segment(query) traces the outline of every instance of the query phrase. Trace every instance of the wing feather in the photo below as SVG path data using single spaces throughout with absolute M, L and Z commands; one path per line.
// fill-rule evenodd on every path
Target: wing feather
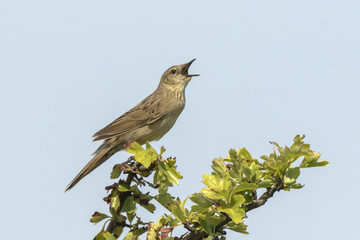
M 119 136 L 128 133 L 144 126 L 152 123 L 162 118 L 166 114 L 162 109 L 163 105 L 160 96 L 157 94 L 152 94 L 146 98 L 132 109 L 122 115 L 107 126 L 102 129 L 93 135 L 95 141 L 107 139 L 115 136 Z

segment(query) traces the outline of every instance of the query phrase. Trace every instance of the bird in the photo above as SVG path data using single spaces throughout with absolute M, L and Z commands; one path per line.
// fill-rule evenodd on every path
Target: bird
M 193 59 L 187 63 L 179 65 L 175 65 L 167 69 L 163 74 L 155 91 L 131 109 L 116 119 L 108 125 L 93 135 L 93 141 L 104 140 L 93 154 L 94 156 L 67 186 L 65 192 L 71 189 L 81 180 L 117 152 L 125 149 L 124 145 L 133 141 L 137 142 L 141 145 L 147 142 L 156 141 L 160 139 L 172 128 L 185 106 L 185 90 L 192 77 L 199 76 L 199 74 L 188 74 L 189 66 L 197 59 Z

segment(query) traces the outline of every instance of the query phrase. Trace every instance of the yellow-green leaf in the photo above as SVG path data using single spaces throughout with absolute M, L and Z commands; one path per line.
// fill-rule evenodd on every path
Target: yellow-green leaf
M 243 217 L 245 216 L 245 210 L 239 207 L 245 202 L 245 198 L 241 195 L 236 195 L 232 197 L 230 204 L 228 204 L 222 201 L 220 202 L 220 206 L 217 208 L 219 212 L 223 212 L 229 215 L 233 222 L 237 224 L 242 222 Z
M 117 195 L 111 198 L 111 202 L 109 203 L 111 203 L 111 207 L 114 208 L 115 211 L 117 211 L 120 206 L 119 196 Z

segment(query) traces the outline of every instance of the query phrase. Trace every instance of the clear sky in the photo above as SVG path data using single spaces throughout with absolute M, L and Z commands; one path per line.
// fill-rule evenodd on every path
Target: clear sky
M 14 0 L 0 2 L 0 129 L 1 133 L 0 200 L 0 239 L 92 239 L 102 226 L 90 224 L 89 219 L 94 211 L 109 211 L 102 199 L 106 194 L 104 186 L 112 184 L 109 174 L 113 165 L 126 159 L 130 154 L 119 153 L 84 179 L 71 191 L 64 194 L 65 187 L 89 160 L 99 143 L 92 142 L 91 135 L 131 108 L 155 89 L 162 73 L 169 67 L 197 58 L 189 72 L 202 74 L 190 82 L 187 89 L 187 105 L 172 130 L 153 146 L 158 150 L 163 144 L 168 151 L 163 156 L 177 156 L 178 170 L 185 176 L 172 192 L 183 198 L 202 189 L 202 174 L 211 172 L 210 164 L 214 157 L 225 156 L 230 148 L 247 147 L 255 158 L 273 151 L 269 141 L 290 145 L 295 134 L 304 134 L 314 150 L 322 153 L 322 158 L 331 162 L 328 167 L 303 170 L 299 181 L 305 185 L 304 189 L 278 193 L 264 206 L 249 213 L 246 222 L 250 236 L 228 232 L 228 239 L 275 240 L 356 239 L 359 224 L 360 204 L 359 178 L 360 118 L 359 110 L 360 68 L 360 1 L 309 0 L 257 1 L 122 1 L 118 0 L 98 1 L 91 0 L 35 1 Z M 146 215 L 155 221 L 158 216 Z

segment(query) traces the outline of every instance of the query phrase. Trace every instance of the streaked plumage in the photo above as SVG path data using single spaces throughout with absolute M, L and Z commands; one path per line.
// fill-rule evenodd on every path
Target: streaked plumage
M 67 187 L 65 191 L 69 190 L 73 187 L 83 178 L 108 159 L 117 152 L 124 149 L 124 144 L 130 141 L 135 141 L 141 144 L 151 141 L 158 140 L 170 130 L 185 106 L 185 89 L 188 83 L 194 75 L 188 75 L 188 69 L 195 59 L 188 63 L 171 67 L 165 71 L 156 90 L 133 108 L 93 135 L 94 141 L 103 140 L 103 142 L 94 153 L 94 157 L 90 161 L 70 183 Z

